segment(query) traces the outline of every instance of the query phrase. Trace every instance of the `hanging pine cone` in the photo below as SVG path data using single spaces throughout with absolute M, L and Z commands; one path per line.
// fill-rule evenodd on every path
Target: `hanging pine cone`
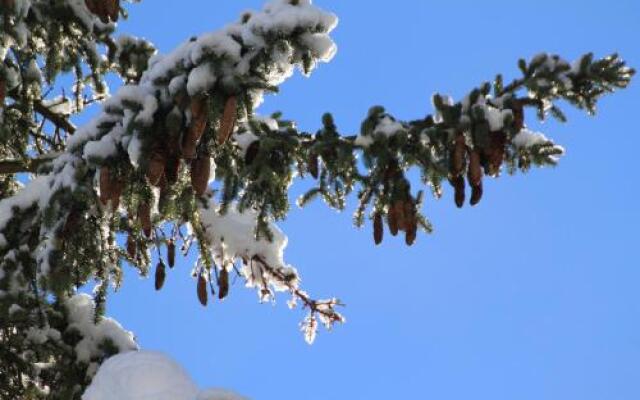
M 147 167 L 146 176 L 150 184 L 154 186 L 159 186 L 160 181 L 164 174 L 165 167 L 166 161 L 165 157 L 162 151 L 156 149 L 152 154 Z
M 406 222 L 405 223 L 405 241 L 407 245 L 411 246 L 415 242 L 417 231 L 417 224 L 416 207 L 414 201 L 411 199 L 407 199 L 404 203 L 404 210 Z
M 85 0 L 85 3 L 89 11 L 100 18 L 101 22 L 109 24 L 110 20 L 115 21 L 117 20 L 119 8 L 119 0 Z
M 178 156 L 172 155 L 167 158 L 167 161 L 164 166 L 164 175 L 166 178 L 168 184 L 172 185 L 176 183 L 178 179 L 179 175 L 180 165 L 180 160 Z
M 198 277 L 197 284 L 197 295 L 199 302 L 204 306 L 208 305 L 207 304 L 208 298 L 207 287 L 207 283 L 205 278 L 201 272 Z
M 414 243 L 417 236 L 417 226 L 418 225 L 414 224 L 410 226 L 409 226 L 405 234 L 405 243 L 409 246 L 410 246 Z
M 259 140 L 254 140 L 256 141 L 251 142 L 247 148 L 245 155 L 244 161 L 247 166 L 251 165 L 255 159 L 259 152 Z
M 197 196 L 202 196 L 205 192 L 208 186 L 209 178 L 210 177 L 211 159 L 208 155 L 201 155 L 201 157 L 196 159 L 192 161 L 190 174 L 191 176 L 191 181 L 193 189 Z
M 482 196 L 482 169 L 480 161 L 480 157 L 479 152 L 475 149 L 471 150 L 470 148 L 469 153 L 469 161 L 468 176 L 469 184 L 472 189 L 472 193 L 470 201 L 470 204 L 473 205 L 477 204 L 480 200 Z
M 124 180 L 120 177 L 115 177 L 111 183 L 111 190 L 112 198 L 111 196 L 112 205 L 112 209 L 114 212 L 119 208 L 120 200 L 125 184 Z
M 309 153 L 308 161 L 307 162 L 308 166 L 308 170 L 311 175 L 314 179 L 317 179 L 319 175 L 319 161 L 318 156 L 317 154 L 312 152 L 313 153 Z
M 151 218 L 151 212 L 150 205 L 146 202 L 141 202 L 138 207 L 138 217 L 141 224 L 144 235 L 148 238 L 151 236 L 152 227 Z
M 100 191 L 100 195 L 99 197 L 100 201 L 103 205 L 107 205 L 108 201 L 112 198 L 112 183 L 110 168 L 107 166 L 102 166 L 100 169 L 99 183 Z
M 176 248 L 175 243 L 173 239 L 169 239 L 167 245 L 167 254 L 168 264 L 170 268 L 173 268 L 175 264 L 175 252 Z
M 164 263 L 161 259 L 156 266 L 155 277 L 155 290 L 159 290 L 163 287 L 166 275 L 165 270 L 165 265 Z
M 107 5 L 107 9 L 108 15 L 111 20 L 111 21 L 115 22 L 118 20 L 120 7 L 120 0 L 108 0 L 106 1 Z
M 475 149 L 469 149 L 469 159 L 468 178 L 470 186 L 474 186 L 478 185 L 482 178 L 482 171 L 479 152 Z
M 395 211 L 395 207 L 391 206 L 388 207 L 387 216 L 387 223 L 389 227 L 389 230 L 392 235 L 392 236 L 396 236 L 398 232 L 398 221 L 397 216 Z
M 135 239 L 132 234 L 127 235 L 126 248 L 128 256 L 132 259 L 136 258 L 137 247 Z
M 457 176 L 463 173 L 465 167 L 466 161 L 466 146 L 464 136 L 460 134 L 456 136 L 454 145 L 450 155 L 451 159 L 450 172 L 452 176 Z
M 407 219 L 405 214 L 404 201 L 405 200 L 396 200 L 393 206 L 396 218 L 398 230 L 401 231 L 405 231 L 406 229 Z
M 454 189 L 454 200 L 457 207 L 460 208 L 464 205 L 465 195 L 465 181 L 463 175 L 452 177 L 448 179 L 450 183 Z
M 88 10 L 93 14 L 97 16 L 101 16 L 102 6 L 102 2 L 99 0 L 85 0 L 85 4 Z
M 220 273 L 218 279 L 219 294 L 218 295 L 219 299 L 223 299 L 228 295 L 229 289 L 229 273 L 225 267 L 221 268 Z
M 374 216 L 373 228 L 374 238 L 374 243 L 377 245 L 381 243 L 383 239 L 383 233 L 384 231 L 383 226 L 383 222 L 381 213 L 376 213 Z
M 513 121 L 515 131 L 518 132 L 524 127 L 524 108 L 522 102 L 518 100 L 513 101 L 513 106 L 512 110 L 514 118 L 514 123 Z
M 498 131 L 490 133 L 490 143 L 485 155 L 487 160 L 487 173 L 493 176 L 497 175 L 504 160 L 506 141 L 506 135 L 504 131 Z
M 482 181 L 480 181 L 478 185 L 474 186 L 472 186 L 472 192 L 470 200 L 470 205 L 474 206 L 474 205 L 478 204 L 482 197 L 483 193 L 483 188 Z
M 237 115 L 237 97 L 233 95 L 228 97 L 225 103 L 223 113 L 221 120 L 220 125 L 217 136 L 217 141 L 220 146 L 225 143 L 233 132 L 235 126 Z
M 191 112 L 191 122 L 189 127 L 183 138 L 182 147 L 182 156 L 186 159 L 190 159 L 195 158 L 197 145 L 200 138 L 205 130 L 208 118 L 208 100 L 204 97 L 199 96 L 192 98 L 190 106 Z

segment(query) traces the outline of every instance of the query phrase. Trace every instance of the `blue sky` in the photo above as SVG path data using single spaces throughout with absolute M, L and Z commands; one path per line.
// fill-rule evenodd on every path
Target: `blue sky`
M 203 308 L 198 303 L 188 261 L 181 262 L 168 276 L 162 292 L 153 291 L 153 282 L 129 273 L 122 290 L 111 297 L 108 313 L 133 330 L 144 348 L 164 351 L 176 358 L 203 387 L 224 386 L 256 399 L 348 399 L 529 400 L 582 399 L 632 400 L 640 398 L 640 264 L 638 260 L 640 213 L 637 203 L 640 191 L 637 167 L 640 145 L 635 118 L 640 98 L 640 86 L 634 81 L 629 89 L 604 99 L 595 118 L 569 110 L 569 124 L 531 123 L 566 147 L 567 153 L 558 168 L 535 170 L 526 175 L 508 176 L 486 182 L 484 200 L 475 208 L 455 209 L 448 188 L 442 201 L 427 200 L 425 210 L 437 229 L 432 236 L 420 235 L 414 247 L 406 247 L 402 238 L 387 237 L 379 248 L 373 245 L 370 225 L 359 231 L 352 226 L 350 211 L 338 214 L 319 202 L 294 210 L 281 226 L 290 238 L 286 258 L 300 270 L 305 288 L 318 297 L 339 296 L 346 304 L 347 323 L 330 333 L 321 331 L 314 346 L 306 345 L 296 327 L 304 314 L 299 310 L 289 311 L 283 295 L 275 305 L 258 303 L 255 293 L 236 281 L 226 302 Z M 640 68 L 640 4 L 636 0 L 598 1 L 455 1 L 441 2 L 405 0 L 371 2 L 319 0 L 315 3 L 338 14 L 341 21 L 333 36 L 340 47 L 334 61 L 321 67 L 308 79 L 298 75 L 282 86 L 280 95 L 268 97 L 260 112 L 282 111 L 306 130 L 318 129 L 322 112 L 332 111 L 342 133 L 354 133 L 371 105 L 382 104 L 399 118 L 414 119 L 431 112 L 430 95 L 438 91 L 460 98 L 471 88 L 499 72 L 514 78 L 517 60 L 546 50 L 572 59 L 590 50 L 600 57 L 617 50 L 633 67 Z M 194 34 L 208 32 L 236 19 L 242 10 L 261 7 L 261 1 L 148 0 L 130 7 L 130 20 L 120 25 L 120 31 L 149 38 L 165 53 Z M 300 193 L 305 184 L 296 185 L 292 194 Z

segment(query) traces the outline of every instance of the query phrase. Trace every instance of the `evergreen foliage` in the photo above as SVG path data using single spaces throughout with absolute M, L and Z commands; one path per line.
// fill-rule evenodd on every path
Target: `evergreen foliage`
M 357 135 L 341 135 L 330 114 L 323 115 L 317 133 L 304 132 L 278 114 L 263 118 L 253 113 L 265 94 L 273 91 L 298 68 L 305 75 L 334 56 L 335 46 L 329 35 L 338 18 L 312 5 L 310 0 L 273 0 L 260 12 L 243 14 L 238 22 L 221 30 L 190 39 L 167 56 L 157 55 L 150 42 L 126 36 L 113 39 L 117 19 L 127 15 L 118 0 L 1 0 L 0 71 L 0 398 L 78 399 L 98 367 L 109 355 L 136 348 L 131 334 L 103 314 L 109 287 L 120 288 L 124 265 L 131 265 L 143 275 L 150 274 L 153 249 L 158 253 L 154 272 L 156 290 L 161 289 L 176 261 L 176 250 L 186 254 L 195 246 L 200 258 L 193 272 L 196 296 L 202 305 L 229 295 L 229 274 L 240 274 L 264 301 L 285 290 L 309 311 L 301 326 L 307 341 L 313 342 L 319 321 L 328 328 L 344 319 L 337 310 L 339 299 L 315 300 L 299 287 L 298 272 L 282 260 L 286 238 L 273 222 L 285 218 L 290 206 L 289 189 L 295 178 L 311 178 L 315 185 L 297 201 L 300 207 L 319 197 L 331 207 L 342 211 L 354 191 L 359 205 L 353 219 L 358 227 L 372 219 L 374 243 L 382 242 L 385 230 L 396 236 L 401 231 L 408 246 L 415 242 L 418 228 L 431 233 L 431 224 L 420 208 L 427 196 L 406 174 L 417 167 L 424 186 L 440 199 L 445 181 L 451 183 L 455 205 L 476 204 L 482 199 L 484 178 L 557 163 L 564 150 L 544 135 L 527 130 L 525 121 L 531 117 L 566 119 L 557 103 L 562 100 L 593 115 L 600 96 L 627 86 L 634 72 L 615 54 L 599 59 L 588 53 L 571 64 L 557 55 L 543 54 L 518 62 L 522 75 L 507 83 L 501 75 L 474 88 L 459 102 L 439 93 L 432 97 L 434 114 L 401 122 L 378 105 L 370 108 Z M 94 101 L 103 101 L 102 110 L 91 122 L 76 129 L 70 118 Z M 111 71 L 122 78 L 124 86 L 110 96 L 104 78 Z M 71 77 L 70 92 L 52 93 L 55 81 Z M 77 291 L 93 281 L 97 282 L 92 300 Z M 18 180 L 23 172 L 31 173 L 25 187 Z

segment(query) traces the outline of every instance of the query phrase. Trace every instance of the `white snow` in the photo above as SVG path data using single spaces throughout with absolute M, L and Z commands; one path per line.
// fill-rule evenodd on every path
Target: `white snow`
M 504 120 L 507 115 L 512 115 L 512 111 L 508 109 L 503 109 L 501 110 L 497 108 L 491 106 L 487 106 L 483 109 L 485 109 L 485 116 L 489 123 L 491 132 L 495 132 L 501 130 L 504 126 Z
M 386 137 L 390 137 L 397 134 L 401 132 L 406 132 L 405 127 L 399 122 L 395 120 L 388 116 L 384 116 L 378 123 L 375 128 L 373 134 L 374 136 L 381 135 Z
M 140 159 L 142 152 L 142 143 L 138 136 L 135 134 L 133 134 L 127 146 L 127 150 L 131 164 L 135 167 L 138 167 Z
M 100 346 L 103 341 L 108 339 L 122 352 L 138 349 L 132 333 L 123 329 L 121 325 L 113 319 L 104 317 L 94 324 L 95 312 L 95 304 L 91 296 L 83 293 L 75 295 L 66 301 L 65 305 L 69 314 L 69 325 L 68 329 L 76 329 L 82 334 L 83 338 L 76 344 L 75 349 L 77 360 L 82 361 L 89 362 L 93 357 L 101 353 Z
M 383 115 L 378 121 L 371 135 L 364 135 L 361 133 L 357 136 L 354 142 L 355 145 L 363 147 L 368 147 L 375 141 L 376 137 L 382 137 L 389 138 L 403 132 L 407 132 L 406 127 L 400 122 L 387 115 Z
M 73 103 L 70 98 L 64 97 L 60 95 L 50 99 L 43 101 L 43 105 L 53 112 L 58 114 L 69 115 L 74 112 L 74 107 Z
M 243 400 L 247 399 L 229 391 L 220 389 L 211 389 L 199 391 L 195 383 L 178 363 L 166 355 L 158 352 L 148 351 L 135 351 L 114 356 L 108 359 L 99 369 L 91 384 L 82 396 L 82 400 Z
M 274 224 L 270 224 L 270 229 L 273 235 L 273 241 L 269 241 L 265 238 L 255 240 L 255 232 L 258 214 L 252 210 L 245 210 L 242 214 L 233 207 L 229 207 L 227 213 L 222 215 L 217 212 L 217 206 L 212 199 L 207 208 L 200 207 L 200 217 L 214 259 L 217 265 L 225 268 L 238 259 L 251 260 L 254 256 L 258 256 L 267 264 L 284 275 L 291 277 L 290 286 L 286 286 L 279 280 L 267 274 L 259 268 L 253 268 L 251 262 L 243 266 L 242 273 L 247 282 L 247 287 L 255 287 L 259 290 L 269 286 L 278 291 L 285 291 L 298 286 L 298 277 L 296 269 L 285 263 L 283 254 L 289 238 Z
M 524 128 L 517 134 L 513 138 L 512 143 L 518 148 L 527 148 L 535 145 L 542 144 L 550 142 L 550 140 L 543 134 L 539 132 L 535 132 Z
M 217 79 L 213 71 L 213 69 L 209 63 L 204 63 L 191 70 L 188 78 L 187 85 L 187 91 L 191 97 L 192 96 L 199 94 L 213 86 Z

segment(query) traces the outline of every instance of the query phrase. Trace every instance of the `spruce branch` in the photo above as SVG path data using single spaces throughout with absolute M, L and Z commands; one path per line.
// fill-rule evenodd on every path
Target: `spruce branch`
M 50 163 L 62 153 L 57 152 L 44 154 L 36 158 L 28 158 L 21 160 L 12 159 L 0 160 L 0 174 L 4 175 L 9 174 L 21 173 L 25 172 L 32 173 L 36 173 L 40 167 L 48 163 Z
M 2 109 L 2 134 L 13 141 L 2 148 L 3 154 L 27 157 L 34 110 L 67 132 L 65 150 L 51 160 L 48 174 L 39 174 L 21 191 L 0 201 L 0 289 L 10 295 L 0 298 L 2 329 L 19 332 L 50 327 L 56 331 L 46 345 L 0 336 L 0 344 L 16 340 L 15 349 L 38 348 L 26 357 L 27 365 L 54 360 L 71 360 L 70 365 L 54 364 L 70 376 L 83 376 L 81 383 L 25 368 L 18 362 L 0 365 L 0 391 L 9 379 L 33 382 L 38 387 L 57 385 L 67 391 L 62 398 L 74 398 L 99 363 L 112 353 L 136 348 L 130 341 L 119 347 L 96 343 L 89 360 L 79 360 L 73 345 L 91 332 L 72 331 L 69 307 L 87 306 L 90 328 L 99 326 L 109 284 L 120 285 L 122 261 L 130 262 L 145 277 L 151 264 L 151 251 L 166 243 L 157 237 L 164 223 L 173 224 L 186 252 L 197 239 L 201 262 L 193 271 L 198 278 L 197 294 L 202 303 L 209 302 L 206 285 L 215 275 L 220 299 L 228 293 L 228 267 L 241 258 L 247 262 L 240 273 L 265 301 L 277 291 L 288 292 L 310 311 L 302 326 L 307 341 L 314 341 L 318 321 L 330 327 L 344 319 L 335 309 L 342 304 L 337 299 L 315 300 L 299 288 L 298 272 L 282 259 L 286 238 L 273 222 L 286 218 L 290 206 L 289 191 L 296 178 L 311 176 L 315 183 L 300 203 L 319 197 L 335 209 L 344 209 L 351 193 L 359 193 L 354 223 L 361 226 L 369 215 L 374 224 L 374 242 L 381 242 L 385 223 L 392 236 L 402 232 L 407 245 L 414 244 L 418 227 L 429 233 L 433 228 L 421 211 L 425 192 L 407 176 L 416 168 L 437 199 L 442 195 L 442 181 L 452 182 L 456 204 L 461 207 L 466 197 L 476 205 L 483 193 L 483 178 L 538 166 L 555 165 L 563 149 L 545 136 L 528 130 L 525 122 L 533 110 L 538 117 L 565 119 L 557 103 L 563 100 L 592 114 L 601 95 L 626 87 L 634 73 L 616 54 L 598 60 L 588 54 L 572 64 L 554 55 L 542 54 L 518 63 L 523 75 L 504 85 L 501 76 L 474 89 L 459 102 L 439 93 L 433 96 L 434 113 L 404 122 L 377 105 L 368 111 L 357 134 L 341 135 L 330 114 L 326 114 L 317 133 L 304 132 L 278 114 L 265 119 L 254 114 L 265 93 L 274 92 L 296 67 L 308 75 L 319 62 L 329 61 L 336 50 L 329 35 L 336 23 L 336 17 L 303 1 L 272 2 L 261 12 L 245 14 L 240 21 L 219 31 L 189 40 L 171 54 L 150 58 L 155 51 L 149 43 L 132 39 L 116 42 L 109 38 L 118 14 L 101 4 L 64 1 L 30 3 L 41 12 L 9 16 L 10 24 L 26 22 L 50 49 L 46 54 L 13 46 L 0 70 L 0 87 L 24 95 Z M 87 82 L 102 94 L 104 73 L 116 69 L 128 83 L 105 102 L 100 114 L 76 130 L 66 118 L 59 122 L 42 101 L 43 81 L 52 82 L 63 70 L 75 72 L 77 109 Z M 52 30 L 65 14 L 44 12 L 73 8 L 70 19 L 75 29 Z M 35 170 L 40 158 L 17 163 L 13 157 L 0 168 Z M 95 299 L 73 294 L 77 288 L 97 279 Z M 108 58 L 88 50 L 97 42 L 108 45 Z M 59 51 L 62 36 L 74 44 L 66 54 Z M 167 277 L 164 265 L 158 271 L 158 289 Z M 36 313 L 8 313 L 12 304 Z M 126 245 L 116 243 L 117 233 L 128 235 Z M 182 235 L 181 226 L 192 227 L 192 234 Z M 38 56 L 44 61 L 44 74 L 39 73 Z M 19 43 L 14 25 L 7 32 Z M 4 16 L 16 10 L 3 7 Z M 22 135 L 10 135 L 18 126 Z

